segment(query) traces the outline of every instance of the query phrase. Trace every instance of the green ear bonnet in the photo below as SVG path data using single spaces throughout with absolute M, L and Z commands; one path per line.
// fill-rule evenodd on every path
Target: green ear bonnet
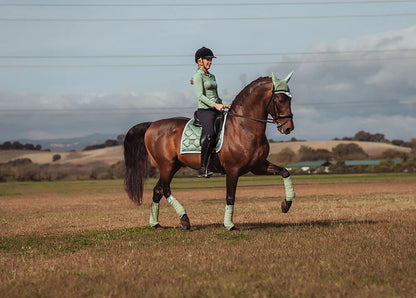
M 291 73 L 287 75 L 285 79 L 279 79 L 274 75 L 276 74 L 272 73 L 273 89 L 273 92 L 276 93 L 282 93 L 286 95 L 291 98 L 292 98 L 292 95 L 289 88 L 288 83 L 292 76 L 294 72 L 292 71 Z

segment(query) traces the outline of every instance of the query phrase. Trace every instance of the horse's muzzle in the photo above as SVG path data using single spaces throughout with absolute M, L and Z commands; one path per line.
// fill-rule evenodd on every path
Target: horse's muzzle
M 278 126 L 278 131 L 283 134 L 287 135 L 291 133 L 294 129 L 294 126 L 292 121 L 289 121 L 287 122 L 283 125 L 279 127 Z
M 290 128 L 286 128 L 285 130 L 284 128 L 284 134 L 289 135 L 287 134 L 291 134 L 289 133 L 294 129 Z

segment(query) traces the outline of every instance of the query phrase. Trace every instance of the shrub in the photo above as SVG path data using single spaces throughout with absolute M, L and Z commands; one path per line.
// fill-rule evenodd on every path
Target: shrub
M 345 160 L 364 159 L 368 158 L 368 154 L 358 145 L 354 143 L 350 143 L 348 144 L 340 144 L 333 148 L 332 149 L 333 154 L 335 159 L 338 160 Z
M 269 158 L 269 161 L 276 164 L 285 165 L 290 163 L 294 161 L 296 156 L 295 152 L 289 148 L 286 147 L 276 154 L 271 154 Z
M 19 159 L 13 160 L 8 162 L 7 164 L 13 166 L 21 166 L 29 164 L 33 163 L 32 162 L 29 158 L 21 158 L 23 159 Z
M 403 152 L 398 151 L 393 149 L 387 149 L 381 154 L 381 158 L 384 159 L 391 159 L 400 158 L 405 159 L 407 158 L 407 154 Z
M 301 146 L 299 150 L 300 158 L 301 161 L 312 161 L 323 160 L 327 160 L 331 158 L 331 152 L 325 149 L 314 149 L 308 146 Z

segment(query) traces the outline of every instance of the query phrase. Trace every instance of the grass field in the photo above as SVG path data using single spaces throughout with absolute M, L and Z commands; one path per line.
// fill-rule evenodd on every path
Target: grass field
M 154 179 L 147 182 L 143 206 L 135 206 L 124 193 L 122 181 L 45 182 L 29 183 L 0 183 L 0 297 L 74 297 L 91 296 L 190 297 L 253 296 L 280 297 L 285 296 L 416 297 L 416 174 L 393 174 L 388 175 L 359 175 L 293 176 L 297 198 L 288 214 L 280 213 L 280 203 L 284 196 L 283 180 L 278 177 L 241 177 L 237 193 L 234 222 L 242 231 L 233 235 L 222 226 L 225 202 L 225 181 L 222 176 L 208 180 L 192 179 L 175 179 L 172 185 L 173 194 L 186 208 L 192 224 L 191 231 L 181 231 L 175 211 L 164 199 L 161 204 L 160 223 L 168 228 L 161 232 L 147 227 Z

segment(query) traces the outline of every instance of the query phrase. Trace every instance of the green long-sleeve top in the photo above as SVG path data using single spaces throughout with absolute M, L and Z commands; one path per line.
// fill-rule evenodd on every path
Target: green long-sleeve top
M 206 74 L 201 67 L 193 76 L 193 81 L 198 99 L 199 101 L 198 105 L 198 109 L 208 109 L 213 108 L 216 103 L 219 103 L 225 105 L 229 105 L 221 99 L 218 95 L 217 88 L 217 83 L 214 75 L 210 73 Z

